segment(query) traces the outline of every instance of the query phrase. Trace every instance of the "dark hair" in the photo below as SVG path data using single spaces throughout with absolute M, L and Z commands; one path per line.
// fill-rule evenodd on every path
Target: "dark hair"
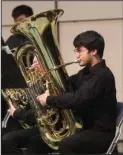
M 82 46 L 86 47 L 88 50 L 92 50 L 96 49 L 97 50 L 97 54 L 102 58 L 103 57 L 103 53 L 105 45 L 104 38 L 98 33 L 96 31 L 90 30 L 91 31 L 86 31 L 76 36 L 76 37 L 73 42 L 74 46 L 77 48 L 81 47 Z
M 31 16 L 32 14 L 33 16 L 33 11 L 31 7 L 25 5 L 22 5 L 15 7 L 12 12 L 12 17 L 15 19 L 21 15 L 25 15 L 27 17 Z

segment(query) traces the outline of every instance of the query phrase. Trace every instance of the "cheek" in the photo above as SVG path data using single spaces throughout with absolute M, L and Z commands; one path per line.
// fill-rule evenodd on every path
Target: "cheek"
M 85 61 L 89 61 L 90 60 L 90 56 L 87 54 L 82 54 L 80 57 Z

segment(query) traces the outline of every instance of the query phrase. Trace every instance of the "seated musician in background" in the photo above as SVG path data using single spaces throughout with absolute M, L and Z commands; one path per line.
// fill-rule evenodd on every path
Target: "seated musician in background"
M 15 120 L 20 121 L 20 120 L 23 121 L 29 125 L 30 125 L 30 128 L 14 130 L 15 131 L 9 132 L 7 133 L 2 136 L 2 153 L 5 154 L 23 154 L 22 148 L 27 148 L 27 150 L 28 154 L 33 153 L 38 153 L 36 154 L 43 153 L 48 153 L 53 152 L 53 150 L 47 146 L 41 138 L 41 136 L 38 128 L 36 125 L 36 119 L 34 113 L 35 112 L 31 109 L 29 109 L 29 108 L 30 103 L 27 108 L 27 105 L 25 109 L 24 109 L 20 107 L 16 109 L 10 102 L 9 110 L 8 110 L 10 114 Z M 38 73 L 43 73 L 43 69 L 42 71 L 37 62 L 36 56 L 33 61 L 32 67 L 29 69 L 31 70 L 35 69 L 40 72 Z
M 2 140 L 2 153 L 5 154 L 23 154 L 22 148 L 27 148 L 27 150 L 28 154 L 33 153 L 38 153 L 36 154 L 43 153 L 49 153 L 53 152 L 53 150 L 47 146 L 41 138 L 40 132 L 37 126 L 36 125 L 36 121 L 33 110 L 27 110 L 29 111 L 20 108 L 16 109 L 15 108 L 11 103 L 9 110 L 9 111 L 11 115 L 14 119 L 23 121 L 29 125 L 30 125 L 30 128 L 24 129 L 20 129 L 10 132 L 7 133 L 3 135 Z
M 90 30 L 80 34 L 75 38 L 73 43 L 75 47 L 75 55 L 78 60 L 79 58 L 79 66 L 86 66 L 76 74 L 69 78 L 70 84 L 73 88 L 73 93 L 67 93 L 57 96 L 49 96 L 48 91 L 41 95 L 36 98 L 44 106 L 50 106 L 56 108 L 68 109 L 72 109 L 78 117 L 82 118 L 83 124 L 83 130 L 71 136 L 65 138 L 61 141 L 59 146 L 59 150 L 61 154 L 70 153 L 90 154 L 91 153 L 105 153 L 110 145 L 115 135 L 116 123 L 116 107 L 117 101 L 116 96 L 115 79 L 113 74 L 110 69 L 106 65 L 105 59 L 102 59 L 105 45 L 104 38 L 100 34 L 95 31 Z
M 32 8 L 26 5 L 20 5 L 16 7 L 12 10 L 12 17 L 15 23 L 15 24 L 20 22 L 24 20 L 26 18 L 33 15 L 33 11 Z M 20 34 L 13 34 L 15 35 L 11 35 L 8 39 L 7 38 L 6 45 L 8 45 L 11 50 L 14 48 L 18 47 L 22 45 L 27 41 L 28 41 L 28 39 Z M 21 127 L 19 123 L 14 119 L 11 116 L 8 121 L 7 128 L 2 129 L 2 134 L 6 134 L 4 133 L 11 131 L 18 129 L 21 129 Z M 7 105 L 7 104 L 2 95 L 2 105 L 3 111 L 2 109 L 2 114 L 3 116 L 4 114 L 3 119 L 6 113 Z
M 24 109 L 20 108 L 20 107 L 16 109 L 11 103 L 9 109 L 10 110 L 8 110 L 11 116 L 8 122 L 7 127 L 6 129 L 2 129 L 2 153 L 7 154 L 23 154 L 21 148 L 28 148 L 29 152 L 38 153 L 42 152 L 43 153 L 47 153 L 51 152 L 51 149 L 45 144 L 43 140 L 41 141 L 41 137 L 38 129 L 35 125 L 36 125 L 36 121 L 33 110 L 30 110 L 30 107 L 28 106 Z M 31 7 L 25 5 L 22 5 L 15 7 L 12 12 L 12 16 L 15 22 L 15 24 L 20 22 L 24 20 L 25 18 L 30 16 L 33 15 L 33 11 Z M 18 47 L 24 44 L 24 43 L 29 40 L 23 36 L 19 34 L 15 34 L 15 35 L 10 36 L 6 42 L 10 49 L 12 49 L 16 47 Z M 22 121 L 23 121 L 29 125 L 32 126 L 31 128 L 23 129 L 19 123 L 17 122 L 21 120 Z M 2 97 L 3 101 L 3 106 L 4 112 L 6 108 L 7 110 L 7 106 L 8 106 L 4 99 Z M 3 115 L 3 118 L 5 116 L 5 112 L 1 114 Z M 42 148 L 40 147 L 42 142 L 43 141 Z M 35 65 L 35 59 L 34 61 L 34 67 Z
M 7 124 L 6 128 L 2 128 L 1 130 L 1 134 L 3 135 L 8 132 L 13 131 L 18 129 L 22 129 L 22 128 L 18 121 L 14 119 L 11 117 L 10 117 L 7 123 Z M 3 121 L 7 114 L 8 104 L 7 104 L 5 99 L 4 98 L 2 94 L 1 95 L 1 120 Z
M 16 7 L 12 10 L 12 17 L 15 23 L 15 24 L 21 22 L 26 18 L 33 15 L 33 11 L 32 8 L 26 5 L 20 5 Z M 12 49 L 16 47 L 18 47 L 22 45 L 27 41 L 28 41 L 28 39 L 20 34 L 15 34 L 13 35 L 12 35 L 7 39 L 6 44 L 10 47 L 8 48 Z

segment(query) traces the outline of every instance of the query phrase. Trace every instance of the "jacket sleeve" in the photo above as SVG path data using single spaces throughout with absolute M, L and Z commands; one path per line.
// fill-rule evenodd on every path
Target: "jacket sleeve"
M 28 110 L 21 108 L 17 108 L 14 113 L 13 117 L 18 120 L 25 121 L 27 124 L 32 125 L 36 123 L 36 120 L 33 110 Z
M 47 105 L 58 108 L 67 109 L 72 109 L 70 108 L 74 109 L 77 106 L 83 108 L 87 106 L 88 106 L 89 103 L 94 103 L 91 101 L 93 101 L 101 96 L 103 92 L 104 82 L 104 80 L 102 79 L 97 78 L 93 78 L 87 81 L 87 82 L 85 81 L 82 86 L 81 86 L 79 90 L 78 90 L 74 93 L 67 93 L 63 95 L 59 96 L 48 96 L 46 101 Z

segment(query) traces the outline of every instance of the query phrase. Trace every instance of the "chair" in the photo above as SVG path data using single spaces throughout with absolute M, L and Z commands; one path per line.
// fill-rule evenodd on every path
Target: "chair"
M 117 104 L 117 113 L 116 128 L 116 133 L 114 138 L 107 152 L 105 153 L 107 154 L 111 154 L 114 150 L 115 146 L 116 148 L 117 142 L 118 142 L 121 135 L 121 129 L 123 122 L 123 103 L 119 102 Z

